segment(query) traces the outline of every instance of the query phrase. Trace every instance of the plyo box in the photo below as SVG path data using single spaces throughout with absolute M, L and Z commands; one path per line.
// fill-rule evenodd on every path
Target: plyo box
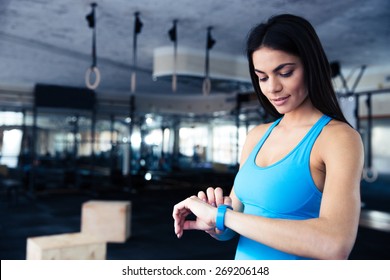
M 81 232 L 91 234 L 93 235 L 102 241 L 117 243 L 125 242 L 131 235 L 131 201 L 114 201 L 92 200 L 82 204 Z
M 29 260 L 102 260 L 106 259 L 106 252 L 107 248 L 106 243 L 93 235 L 85 233 L 66 233 L 68 234 L 48 235 L 49 236 L 30 237 L 27 240 L 27 246 L 26 259 Z

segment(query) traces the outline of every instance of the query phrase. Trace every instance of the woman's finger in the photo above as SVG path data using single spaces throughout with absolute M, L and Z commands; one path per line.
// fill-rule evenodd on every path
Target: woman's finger
M 224 200 L 224 204 L 227 205 L 232 206 L 232 200 L 230 196 L 226 196 L 222 199 Z
M 210 187 L 206 190 L 207 195 L 208 203 L 213 206 L 214 206 L 218 205 L 216 204 L 215 195 L 214 188 Z
M 216 206 L 218 206 L 225 203 L 224 202 L 223 192 L 222 188 L 218 187 L 217 188 L 216 187 L 214 191 L 215 195 L 215 198 Z
M 207 196 L 204 191 L 199 191 L 198 194 L 198 198 L 205 202 L 207 202 Z

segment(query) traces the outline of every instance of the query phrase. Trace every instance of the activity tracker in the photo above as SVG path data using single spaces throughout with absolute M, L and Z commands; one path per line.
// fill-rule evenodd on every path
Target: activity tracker
M 231 206 L 222 204 L 223 205 L 219 205 L 217 209 L 216 224 L 216 228 L 221 231 L 224 231 L 226 228 L 224 222 L 225 216 L 227 209 L 233 210 L 233 208 Z

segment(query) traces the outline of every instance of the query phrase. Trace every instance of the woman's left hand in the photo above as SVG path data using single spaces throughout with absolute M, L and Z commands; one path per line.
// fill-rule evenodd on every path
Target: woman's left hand
M 175 205 L 173 211 L 174 225 L 175 233 L 179 239 L 183 234 L 184 230 L 195 229 L 195 230 L 212 231 L 215 229 L 215 219 L 217 211 L 217 208 L 209 204 L 196 196 L 192 196 L 188 198 Z M 186 220 L 187 216 L 191 214 L 195 214 L 196 218 L 195 220 Z

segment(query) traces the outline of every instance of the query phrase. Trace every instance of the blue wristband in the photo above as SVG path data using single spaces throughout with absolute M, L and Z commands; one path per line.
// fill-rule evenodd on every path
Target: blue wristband
M 221 231 L 224 231 L 226 228 L 224 222 L 225 216 L 227 209 L 233 210 L 233 208 L 231 206 L 222 204 L 218 206 L 216 220 L 216 228 Z

